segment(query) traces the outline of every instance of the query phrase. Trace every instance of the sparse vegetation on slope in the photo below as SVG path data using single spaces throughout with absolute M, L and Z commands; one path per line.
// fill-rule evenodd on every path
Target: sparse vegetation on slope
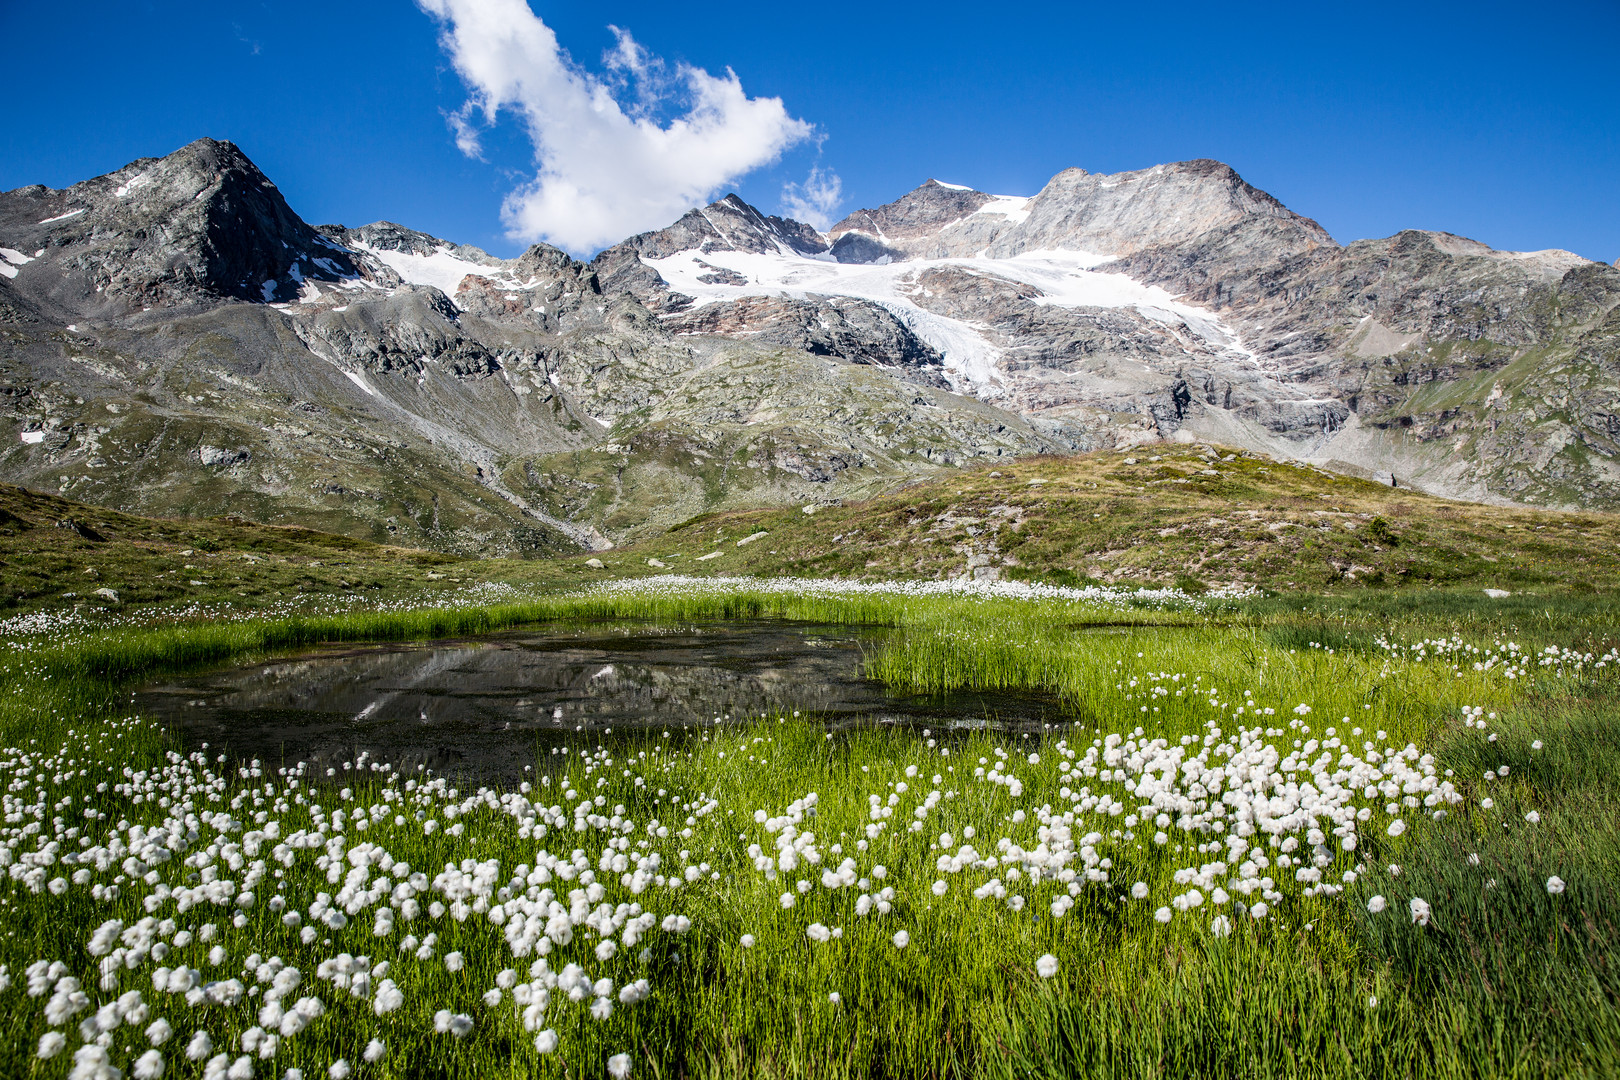
M 1074 586 L 1095 583 L 1177 586 L 1192 593 L 1218 585 L 1246 584 L 1277 592 L 1351 598 L 1411 594 L 1411 586 L 1502 590 L 1510 606 L 1557 594 L 1605 594 L 1620 582 L 1620 516 L 1457 503 L 1269 458 L 1214 448 L 1164 446 L 954 471 L 859 502 L 713 513 L 687 520 L 656 538 L 615 551 L 554 559 L 481 559 L 381 545 L 306 529 L 257 525 L 234 518 L 185 521 L 143 518 L 0 486 L 0 610 L 11 612 L 116 606 L 97 590 L 112 589 L 120 609 L 143 604 L 229 604 L 239 609 L 284 608 L 325 595 L 378 602 L 437 595 L 480 582 L 541 589 L 660 574 L 832 577 L 861 580 L 985 578 Z
M 1231 449 L 1171 446 L 1058 458 L 1032 458 L 996 468 L 980 467 L 913 484 L 861 503 L 708 515 L 684 523 L 656 540 L 606 558 L 612 571 L 644 572 L 647 557 L 687 574 L 828 575 L 855 577 L 996 577 L 1071 585 L 1085 582 L 1179 584 L 1188 589 L 1239 582 L 1279 591 L 1413 585 L 1469 585 L 1513 591 L 1526 588 L 1582 591 L 1611 588 L 1620 578 L 1620 517 L 1592 512 L 1561 512 L 1460 503 Z

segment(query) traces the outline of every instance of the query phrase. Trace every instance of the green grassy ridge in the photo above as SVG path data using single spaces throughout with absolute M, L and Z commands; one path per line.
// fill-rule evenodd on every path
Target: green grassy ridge
M 1071 585 L 1095 582 L 1187 585 L 1248 583 L 1279 591 L 1322 592 L 1381 586 L 1465 585 L 1520 590 L 1607 590 L 1620 583 L 1620 517 L 1603 513 L 1499 507 L 1456 502 L 1226 448 L 1176 445 L 1066 457 L 1026 458 L 1009 465 L 968 469 L 937 479 L 915 482 L 867 501 L 830 506 L 706 514 L 676 526 L 660 538 L 600 557 L 614 574 L 648 574 L 647 559 L 656 558 L 670 570 L 693 574 L 953 578 L 985 566 L 1001 577 Z M 742 548 L 735 543 L 758 531 L 768 534 Z
M 522 559 L 481 559 L 384 545 L 297 527 L 258 525 L 239 518 L 192 520 L 144 518 L 0 485 L 0 613 L 114 606 L 95 590 L 113 589 L 119 606 L 219 604 L 271 611 L 295 601 L 316 609 L 328 594 L 379 602 L 445 594 L 472 582 L 494 582 L 545 589 L 651 574 L 829 576 L 854 579 L 955 578 L 973 571 L 1073 587 L 1095 582 L 1186 587 L 1239 583 L 1302 596 L 1308 602 L 1437 587 L 1508 589 L 1514 611 L 1555 594 L 1608 592 L 1620 585 L 1620 516 L 1456 503 L 1250 454 L 1177 446 L 1159 446 L 1062 458 L 1027 458 L 1005 467 L 965 469 L 841 505 L 717 511 L 681 522 L 657 538 L 596 555 Z M 757 532 L 767 535 L 740 548 L 736 542 Z
M 141 517 L 8 485 L 0 485 L 0 612 L 110 604 L 94 590 L 114 589 L 120 606 L 179 602 L 265 604 L 302 594 L 361 591 L 371 595 L 388 595 L 404 590 L 455 586 L 457 558 L 435 552 L 395 547 L 295 526 L 262 525 L 241 518 L 171 519 Z

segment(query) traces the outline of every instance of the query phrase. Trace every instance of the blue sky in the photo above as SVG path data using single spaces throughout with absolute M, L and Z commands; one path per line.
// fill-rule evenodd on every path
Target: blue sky
M 841 183 L 833 215 L 890 200 L 930 176 L 1002 194 L 1031 194 L 1065 166 L 1108 172 L 1197 157 L 1218 157 L 1344 242 L 1410 227 L 1444 229 L 1508 249 L 1562 248 L 1608 262 L 1620 254 L 1620 3 L 1573 0 L 1549 9 L 1489 4 L 853 4 L 718 6 L 530 1 L 591 86 L 613 88 L 614 24 L 663 62 L 671 97 L 641 99 L 654 126 L 683 114 L 681 64 L 723 80 L 729 68 L 749 99 L 782 99 L 781 155 L 725 185 L 770 213 L 784 209 L 784 185 L 803 184 L 813 168 Z M 40 182 L 59 187 L 208 135 L 238 142 L 308 221 L 358 224 L 385 218 L 507 255 L 524 247 L 509 230 L 561 228 L 545 215 L 573 205 L 553 192 L 513 210 L 508 198 L 536 181 L 536 151 L 520 109 L 502 109 L 491 127 L 472 115 L 480 156 L 462 153 L 449 121 L 469 100 L 469 87 L 439 36 L 444 24 L 408 0 L 346 0 L 321 5 L 112 2 L 0 5 L 10 111 L 0 136 L 0 189 Z M 605 155 L 561 146 L 569 184 L 611 181 L 598 203 L 646 196 L 641 216 L 674 217 L 658 170 L 624 165 L 608 141 Z M 423 0 L 465 11 L 497 0 Z

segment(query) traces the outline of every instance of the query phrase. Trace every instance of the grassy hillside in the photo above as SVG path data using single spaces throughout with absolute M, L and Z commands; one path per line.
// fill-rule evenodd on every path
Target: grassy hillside
M 1405 586 L 1498 588 L 1518 593 L 1607 593 L 1620 584 L 1620 516 L 1456 503 L 1254 455 L 1190 446 L 1057 458 L 1033 458 L 996 469 L 978 468 L 910 484 L 859 503 L 717 513 L 690 519 L 651 541 L 593 557 L 494 561 L 383 545 L 301 528 L 258 525 L 238 519 L 170 520 L 138 517 L 0 485 L 0 612 L 189 602 L 275 609 L 333 594 L 377 601 L 440 593 L 485 581 L 542 587 L 665 573 L 937 579 L 968 575 L 1072 585 L 1093 581 L 1202 587 L 1244 582 L 1280 592 L 1343 593 L 1383 592 Z
M 1282 591 L 1413 585 L 1471 585 L 1507 589 L 1607 589 L 1620 580 L 1620 516 L 1588 512 L 1559 512 L 1458 503 L 1257 455 L 1217 448 L 1177 446 L 1059 458 L 1032 458 L 995 469 L 985 467 L 907 486 L 864 503 L 711 515 L 685 522 L 657 540 L 606 559 L 609 570 L 627 571 L 650 556 L 681 572 L 941 578 L 968 574 L 1076 585 L 1086 580 L 1204 586 L 1242 582 Z M 767 534 L 740 547 L 736 542 L 760 532 Z
M 190 602 L 207 604 L 225 601 L 251 606 L 271 604 L 301 595 L 360 591 L 380 597 L 411 588 L 456 584 L 458 559 L 434 552 L 397 548 L 296 527 L 258 525 L 236 518 L 185 520 L 143 518 L 0 484 L 0 610 Z

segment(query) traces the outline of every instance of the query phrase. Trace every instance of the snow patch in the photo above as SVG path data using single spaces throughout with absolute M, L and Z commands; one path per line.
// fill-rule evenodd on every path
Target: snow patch
M 12 264 L 16 266 L 22 266 L 29 262 L 34 261 L 33 257 L 26 255 L 20 251 L 6 247 L 0 247 L 0 257 Z
M 949 183 L 936 180 L 933 182 L 938 186 L 952 190 L 968 191 L 975 190 L 968 186 Z
M 119 198 L 125 198 L 134 190 L 147 182 L 148 177 L 146 173 L 137 174 L 137 175 L 115 189 L 114 195 Z
M 80 207 L 56 216 L 41 220 L 38 224 L 46 224 L 65 220 L 76 216 L 85 213 L 85 208 Z
M 24 431 L 20 433 L 20 438 L 22 443 L 33 445 L 39 444 L 43 442 L 46 433 L 42 430 L 36 431 Z
M 1033 200 L 1029 197 L 1007 196 L 993 196 L 991 201 L 980 207 L 975 213 L 999 215 L 1007 219 L 1008 223 L 1015 225 L 1023 223 L 1029 216 L 1029 208 Z
M 363 249 L 398 273 L 403 280 L 411 284 L 436 287 L 452 300 L 461 281 L 468 275 L 475 275 L 495 280 L 508 287 L 512 287 L 502 267 L 483 265 L 459 258 L 446 246 L 429 255 L 419 255 L 406 252 L 378 249 L 362 245 Z
M 1216 347 L 1232 349 L 1253 359 L 1237 338 L 1211 311 L 1182 302 L 1161 287 L 1146 285 L 1121 274 L 1095 272 L 1095 268 L 1112 261 L 1112 257 L 1088 252 L 1040 250 L 1005 258 L 976 257 L 957 259 L 915 260 L 884 264 L 846 264 L 802 257 L 738 252 L 683 252 L 656 260 L 645 260 L 674 290 L 693 297 L 698 306 L 753 296 L 805 299 L 814 296 L 846 296 L 876 302 L 945 357 L 947 377 L 954 388 L 994 397 L 1002 381 L 999 369 L 1001 350 L 986 337 L 985 328 L 925 310 L 915 300 L 919 276 L 928 270 L 958 268 L 1032 286 L 1039 292 L 1032 303 L 1065 307 L 1130 308 L 1173 329 L 1183 327 Z M 747 280 L 743 285 L 704 282 L 716 266 L 730 270 Z
M 377 396 L 375 390 L 356 372 L 343 368 L 339 368 L 343 375 L 369 396 Z

